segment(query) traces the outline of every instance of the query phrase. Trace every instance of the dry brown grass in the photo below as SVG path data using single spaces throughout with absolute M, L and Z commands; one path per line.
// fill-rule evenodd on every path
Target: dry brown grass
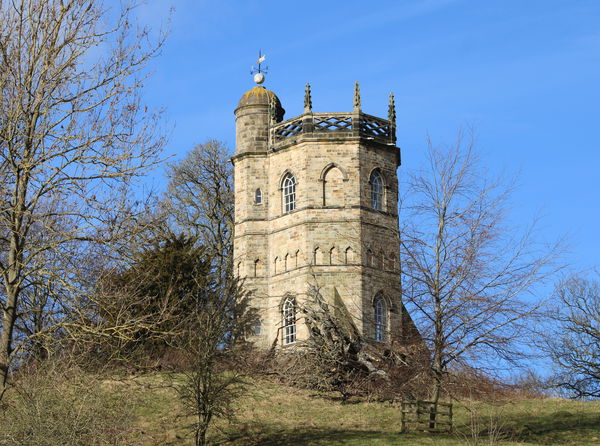
M 235 402 L 236 417 L 233 422 L 219 421 L 209 433 L 214 444 L 240 446 L 267 445 L 354 445 L 358 446 L 499 444 L 508 446 L 545 444 L 568 445 L 600 445 L 600 402 L 577 402 L 560 399 L 542 399 L 498 400 L 494 402 L 468 401 L 455 404 L 455 434 L 433 435 L 414 432 L 400 434 L 399 406 L 388 402 L 369 401 L 364 398 L 354 398 L 343 404 L 335 394 L 316 395 L 313 391 L 286 386 L 263 377 L 248 379 L 251 384 L 247 393 Z M 138 376 L 107 376 L 91 388 L 97 396 L 92 402 L 96 414 L 108 413 L 123 414 L 121 418 L 107 418 L 119 432 L 118 442 L 88 443 L 82 440 L 78 445 L 101 444 L 148 446 L 187 446 L 193 444 L 192 419 L 185 415 L 173 386 L 178 377 L 155 373 Z M 68 396 L 74 393 L 63 390 L 72 384 L 64 383 L 59 394 L 49 388 L 46 397 Z M 25 444 L 72 444 L 71 443 L 20 443 Z M 0 441 L 1 446 L 14 443 Z
M 265 445 L 455 445 L 472 444 L 532 445 L 541 444 L 576 445 L 600 445 L 600 402 L 577 402 L 560 399 L 529 399 L 514 401 L 503 400 L 492 403 L 471 401 L 455 404 L 455 433 L 446 435 L 432 435 L 421 433 L 400 434 L 399 407 L 395 404 L 355 398 L 344 404 L 336 394 L 317 395 L 313 391 L 291 387 L 264 378 L 250 379 L 252 385 L 246 395 L 236 402 L 236 419 L 232 422 L 219 422 L 211 432 L 211 438 L 215 444 L 240 446 Z M 137 408 L 136 429 L 130 438 L 131 444 L 147 446 L 160 445 L 185 446 L 193 443 L 189 428 L 193 419 L 185 417 L 172 389 L 165 387 L 166 380 L 159 375 L 136 378 L 132 380 L 131 389 L 140 393 L 146 404 Z

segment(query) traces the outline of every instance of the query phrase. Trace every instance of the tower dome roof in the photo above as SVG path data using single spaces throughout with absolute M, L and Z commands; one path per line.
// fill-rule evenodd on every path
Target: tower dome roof
M 271 91 L 262 86 L 256 86 L 245 93 L 241 98 L 238 104 L 238 107 L 249 105 L 269 105 L 270 98 L 273 97 L 277 106 L 282 107 L 279 98 Z
M 246 106 L 259 105 L 268 106 L 271 99 L 273 97 L 277 113 L 276 111 L 277 122 L 281 121 L 285 112 L 278 97 L 271 91 L 262 86 L 255 86 L 255 87 L 243 94 L 238 104 L 238 108 Z

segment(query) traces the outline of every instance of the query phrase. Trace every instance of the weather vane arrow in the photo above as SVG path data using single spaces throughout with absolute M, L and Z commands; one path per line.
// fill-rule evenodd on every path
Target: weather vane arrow
M 259 84 L 263 83 L 265 79 L 265 75 L 268 71 L 268 67 L 266 66 L 263 67 L 262 64 L 266 59 L 266 55 L 260 50 L 259 51 L 257 62 L 257 67 L 252 66 L 251 71 L 251 75 L 254 75 L 254 79 L 255 83 Z

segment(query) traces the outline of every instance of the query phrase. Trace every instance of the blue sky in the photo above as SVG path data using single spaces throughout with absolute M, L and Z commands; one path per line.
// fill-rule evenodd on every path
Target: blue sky
M 173 7 L 171 34 L 160 56 L 152 62 L 153 77 L 146 83 L 146 100 L 155 106 L 165 107 L 170 124 L 174 127 L 167 154 L 181 157 L 195 145 L 211 137 L 225 141 L 234 149 L 235 132 L 233 111 L 240 96 L 254 85 L 249 72 L 260 48 L 266 53 L 269 71 L 265 85 L 280 97 L 288 118 L 302 113 L 304 83 L 311 82 L 315 112 L 350 111 L 354 80 L 360 81 L 364 112 L 385 117 L 389 91 L 396 95 L 398 122 L 398 144 L 402 149 L 403 164 L 399 173 L 418 167 L 423 160 L 427 133 L 439 144 L 451 142 L 460 126 L 474 126 L 479 150 L 492 174 L 520 174 L 519 186 L 513 198 L 515 220 L 525 226 L 535 214 L 543 215 L 539 239 L 549 241 L 568 234 L 571 250 L 567 260 L 576 268 L 600 266 L 598 224 L 600 212 L 600 2 L 583 0 L 475 1 L 458 0 L 309 2 L 257 1 L 150 0 L 137 11 L 140 22 L 156 28 L 167 22 L 169 8 Z M 159 189 L 165 183 L 161 172 L 156 172 L 153 182 Z

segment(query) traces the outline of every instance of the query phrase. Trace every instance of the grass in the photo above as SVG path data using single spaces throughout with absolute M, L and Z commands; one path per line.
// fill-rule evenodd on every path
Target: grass
M 252 380 L 245 396 L 237 402 L 235 422 L 218 421 L 210 434 L 214 444 L 239 446 L 266 445 L 460 445 L 468 444 L 537 445 L 600 445 L 600 402 L 580 402 L 558 399 L 541 399 L 492 404 L 468 402 L 455 404 L 455 432 L 450 434 L 399 433 L 399 407 L 383 402 L 353 401 L 344 405 L 333 396 L 318 396 L 309 391 L 287 387 L 265 380 Z M 130 401 L 138 402 L 135 408 L 135 425 L 129 440 L 131 444 L 147 446 L 158 445 L 184 446 L 193 444 L 190 427 L 193 420 L 185 416 L 173 388 L 165 385 L 169 382 L 158 374 L 129 380 L 124 393 L 124 386 L 114 387 L 122 397 L 131 392 Z

